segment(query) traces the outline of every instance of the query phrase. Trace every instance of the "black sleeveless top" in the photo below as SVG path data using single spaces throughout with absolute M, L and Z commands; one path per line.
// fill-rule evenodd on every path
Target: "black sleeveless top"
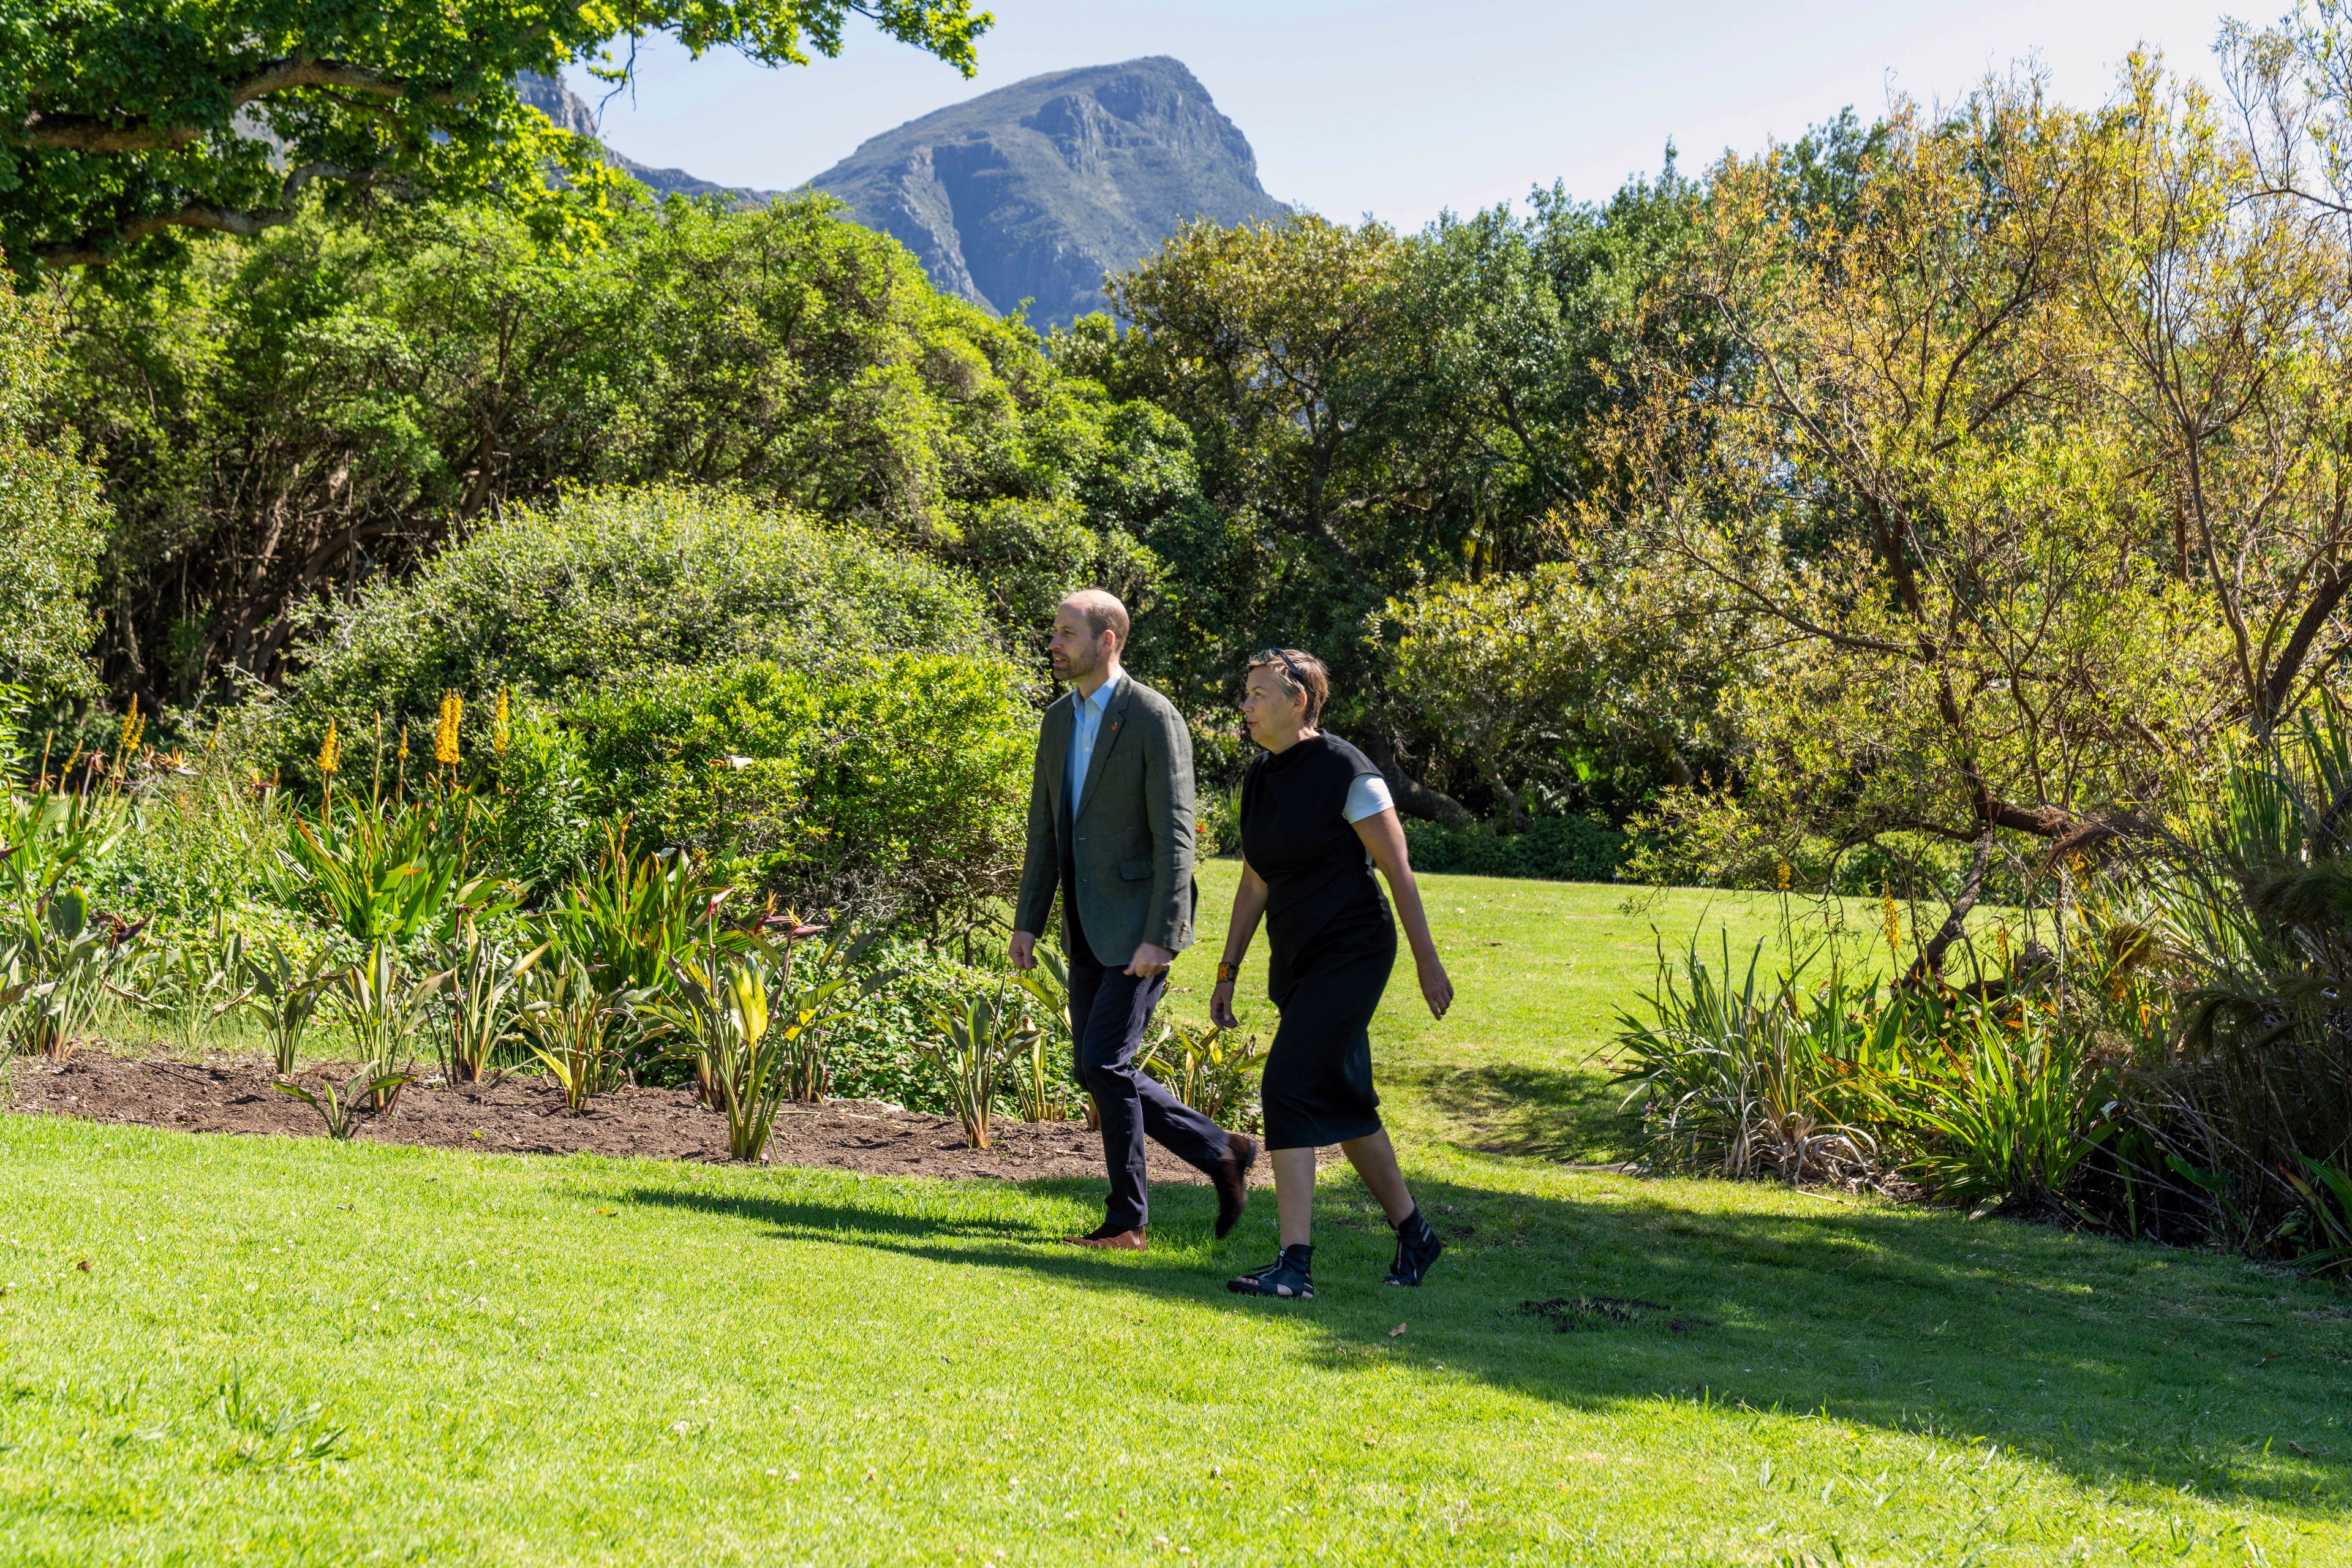
M 1263 752 L 1251 763 L 1243 781 L 1240 822 L 1244 859 L 1268 886 L 1269 995 L 1278 1005 L 1287 997 L 1300 973 L 1321 956 L 1394 944 L 1394 924 L 1370 854 L 1342 811 L 1354 779 L 1381 773 L 1356 747 L 1327 734 L 1301 740 L 1280 753 Z

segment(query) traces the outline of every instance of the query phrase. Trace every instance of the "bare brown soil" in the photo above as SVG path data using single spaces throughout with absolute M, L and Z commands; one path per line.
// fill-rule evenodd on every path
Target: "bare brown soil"
M 572 1113 L 551 1079 L 510 1076 L 488 1086 L 409 1085 L 388 1115 L 364 1117 L 355 1136 L 373 1142 L 525 1154 L 574 1153 L 723 1162 L 727 1157 L 725 1119 L 687 1089 L 625 1087 L 595 1098 L 583 1113 Z M 874 1102 L 835 1100 L 819 1107 L 787 1107 L 776 1122 L 764 1159 L 770 1164 L 844 1169 L 870 1174 L 1024 1180 L 1104 1175 L 1101 1139 L 1081 1122 L 994 1122 L 989 1149 L 969 1149 L 956 1121 Z M 16 1064 L 14 1110 L 204 1132 L 323 1137 L 323 1120 L 310 1106 L 278 1091 L 268 1068 L 249 1058 L 216 1056 L 196 1064 L 85 1050 L 58 1064 L 29 1058 Z M 1153 1181 L 1203 1181 L 1200 1174 L 1154 1144 L 1148 1149 Z M 340 1087 L 352 1068 L 306 1070 L 301 1080 L 314 1088 L 330 1074 Z M 1269 1163 L 1260 1160 L 1253 1179 L 1270 1182 Z

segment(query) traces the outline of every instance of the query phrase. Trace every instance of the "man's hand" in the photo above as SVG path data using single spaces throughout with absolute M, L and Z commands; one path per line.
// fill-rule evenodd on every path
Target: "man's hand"
M 1162 974 L 1170 968 L 1175 955 L 1172 950 L 1147 942 L 1139 945 L 1124 973 L 1131 976 L 1147 978 Z
M 1012 935 L 1008 949 L 1009 958 L 1016 969 L 1024 971 L 1034 968 L 1036 963 L 1034 952 L 1036 939 L 1035 934 L 1016 930 Z

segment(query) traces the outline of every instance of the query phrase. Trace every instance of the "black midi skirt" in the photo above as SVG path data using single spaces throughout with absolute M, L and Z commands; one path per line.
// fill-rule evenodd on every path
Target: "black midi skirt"
M 1323 1146 L 1369 1136 L 1381 1129 L 1372 1077 L 1369 1025 L 1381 1001 L 1396 957 L 1395 928 L 1385 921 L 1324 947 L 1293 969 L 1294 984 L 1279 1002 L 1280 1022 L 1269 1050 L 1262 1085 L 1265 1141 L 1268 1149 Z

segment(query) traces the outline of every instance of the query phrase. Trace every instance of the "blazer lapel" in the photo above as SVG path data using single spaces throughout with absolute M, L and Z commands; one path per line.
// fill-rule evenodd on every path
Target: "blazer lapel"
M 1096 787 L 1107 758 L 1120 731 L 1133 684 L 1132 677 L 1122 677 L 1104 713 L 1088 762 L 1086 776 L 1073 822 L 1093 803 L 1097 795 Z M 1075 702 L 1074 699 L 1070 739 L 1075 742 Z M 1065 760 L 1066 771 L 1067 743 L 1065 744 Z

